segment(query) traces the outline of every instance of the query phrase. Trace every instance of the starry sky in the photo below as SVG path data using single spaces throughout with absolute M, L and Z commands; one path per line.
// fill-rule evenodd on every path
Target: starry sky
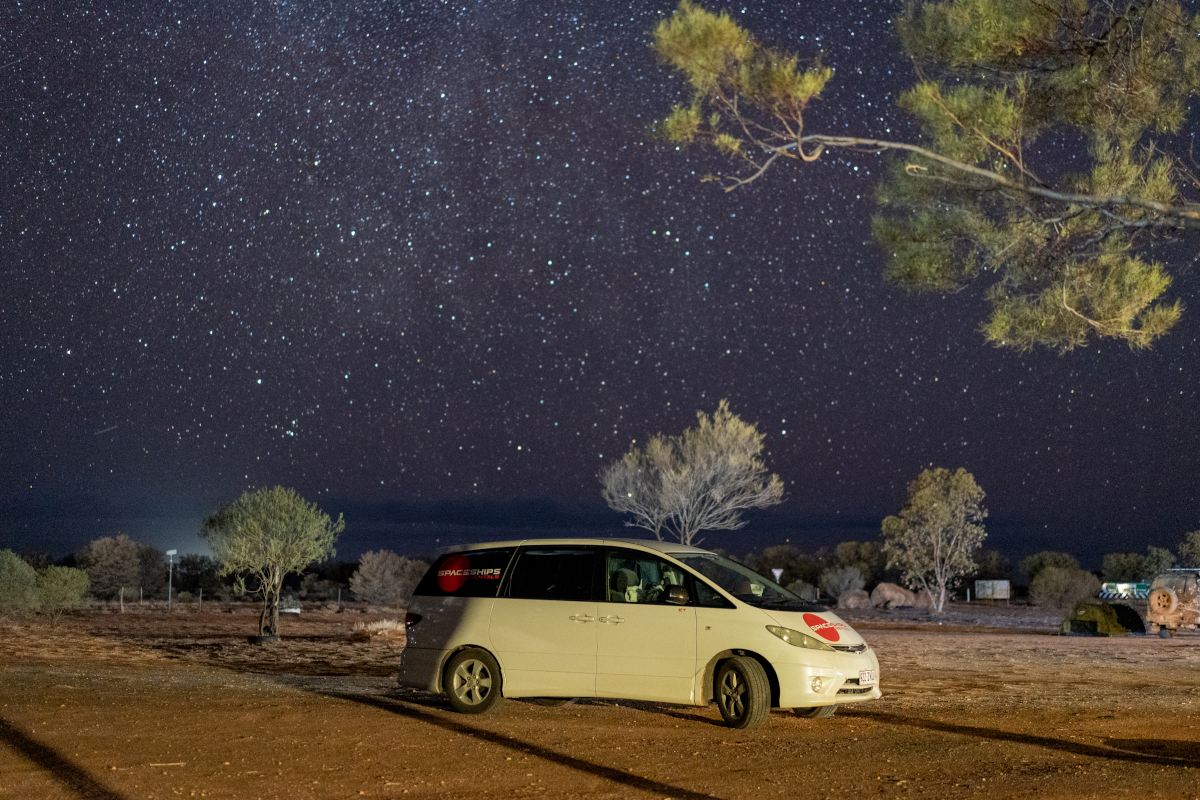
M 978 290 L 942 297 L 909 297 L 882 282 L 882 257 L 869 240 L 870 197 L 883 161 L 870 155 L 783 169 L 732 195 L 699 180 L 715 163 L 657 140 L 648 129 L 685 91 L 648 49 L 649 33 L 673 2 L 158 2 L 6 4 L 0 12 L 0 271 L 0 545 L 64 553 L 118 529 L 158 546 L 197 551 L 202 518 L 249 487 L 284 483 L 348 520 L 340 555 L 382 546 L 405 552 L 514 532 L 614 533 L 621 521 L 601 504 L 596 472 L 637 438 L 680 430 L 723 398 L 767 434 L 768 464 L 786 480 L 787 501 L 740 532 L 709 537 L 735 551 L 786 538 L 805 548 L 878 533 L 879 518 L 900 508 L 906 483 L 927 465 L 970 468 L 987 494 L 992 545 L 1017 555 L 1044 547 L 1071 550 L 1093 563 L 1101 552 L 1169 545 L 1197 526 L 1199 310 L 1147 354 L 1105 343 L 1064 355 L 993 350 L 977 331 L 987 309 Z M 824 58 L 837 72 L 809 127 L 912 137 L 893 99 L 913 78 L 890 27 L 900 2 L 836 0 L 819 3 L 745 2 L 729 9 L 766 42 Z M 1172 290 L 1187 302 L 1200 286 L 1183 273 Z

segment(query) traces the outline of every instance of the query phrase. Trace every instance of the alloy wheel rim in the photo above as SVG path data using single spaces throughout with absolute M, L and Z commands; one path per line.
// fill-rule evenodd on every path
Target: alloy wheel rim
M 741 682 L 736 671 L 731 670 L 724 675 L 722 682 L 722 706 L 730 717 L 737 719 L 745 713 L 745 684 Z
M 454 673 L 454 690 L 456 695 L 461 701 L 470 705 L 477 705 L 483 702 L 491 692 L 492 684 L 492 678 L 486 665 L 480 661 L 472 659 L 464 662 L 457 667 Z

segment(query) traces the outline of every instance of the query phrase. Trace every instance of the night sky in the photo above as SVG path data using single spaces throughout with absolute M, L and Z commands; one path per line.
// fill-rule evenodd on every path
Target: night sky
M 787 501 L 742 532 L 707 538 L 736 551 L 787 538 L 805 548 L 876 534 L 880 518 L 899 509 L 907 482 L 928 465 L 969 468 L 989 496 L 991 544 L 1015 555 L 1045 547 L 1072 550 L 1094 564 L 1101 552 L 1171 545 L 1198 526 L 1198 278 L 1181 274 L 1172 291 L 1189 305 L 1182 323 L 1148 353 L 1107 342 L 1066 355 L 993 350 L 977 331 L 986 311 L 980 287 L 948 297 L 910 297 L 882 282 L 882 256 L 869 241 L 870 197 L 883 161 L 870 155 L 782 169 L 732 195 L 699 181 L 715 162 L 656 140 L 648 129 L 685 91 L 648 49 L 650 31 L 675 3 L 544 2 L 8 3 L 0 12 L 0 286 L 0 546 L 67 553 L 94 537 L 123 531 L 160 547 L 198 550 L 202 518 L 247 488 L 282 483 L 348 518 L 340 556 L 383 545 L 402 552 L 516 532 L 611 533 L 621 522 L 600 503 L 597 470 L 649 433 L 677 432 L 723 397 L 767 434 L 768 464 L 786 480 Z M 913 79 L 890 26 L 900 2 L 741 3 L 730 10 L 765 41 L 811 56 L 822 50 L 837 73 L 808 127 L 912 138 L 893 97 Z

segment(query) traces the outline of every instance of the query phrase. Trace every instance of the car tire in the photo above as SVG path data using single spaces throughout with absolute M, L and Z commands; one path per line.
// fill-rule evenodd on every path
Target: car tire
M 1179 605 L 1178 597 L 1175 591 L 1168 587 L 1159 587 L 1150 592 L 1147 600 L 1149 609 L 1151 613 L 1162 614 L 1168 614 L 1175 611 Z
M 715 673 L 714 694 L 719 710 L 726 725 L 736 729 L 744 729 L 757 726 L 769 715 L 771 704 L 771 689 L 766 673 L 761 665 L 755 659 L 744 656 L 734 656 L 722 662 Z
M 829 705 L 825 706 L 821 706 L 793 709 L 794 714 L 800 717 L 814 719 L 831 717 L 835 714 L 838 707 L 837 705 Z
M 1168 639 L 1174 637 L 1174 631 L 1167 627 L 1162 627 L 1159 631 L 1159 637 L 1164 639 Z
M 477 648 L 467 648 L 453 655 L 444 668 L 442 685 L 450 705 L 455 711 L 474 714 L 483 713 L 493 708 L 502 698 L 502 678 L 499 666 L 492 654 Z

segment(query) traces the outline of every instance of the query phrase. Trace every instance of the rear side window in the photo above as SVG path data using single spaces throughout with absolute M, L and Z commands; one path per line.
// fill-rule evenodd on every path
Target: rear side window
M 582 601 L 593 599 L 593 582 L 596 571 L 596 550 L 581 548 L 532 548 L 521 551 L 513 568 L 508 597 L 526 599 Z
M 414 591 L 414 595 L 433 596 L 488 597 L 496 596 L 513 551 L 509 548 L 449 553 L 438 558 L 425 575 Z

